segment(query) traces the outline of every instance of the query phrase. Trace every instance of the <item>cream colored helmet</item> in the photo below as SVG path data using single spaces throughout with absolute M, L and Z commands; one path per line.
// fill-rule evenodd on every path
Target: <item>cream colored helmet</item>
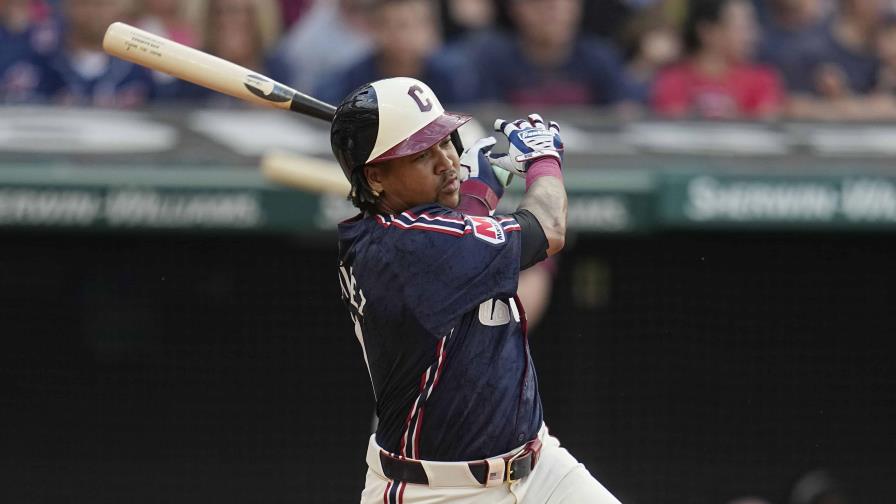
M 353 186 L 353 197 L 357 191 L 356 183 L 360 180 L 356 174 L 363 166 L 417 153 L 429 148 L 447 136 L 454 134 L 455 144 L 459 149 L 460 145 L 456 130 L 469 120 L 472 116 L 446 112 L 432 90 L 424 83 L 413 78 L 397 77 L 377 81 L 360 87 L 343 100 L 337 109 L 331 128 L 331 147 L 346 176 Z

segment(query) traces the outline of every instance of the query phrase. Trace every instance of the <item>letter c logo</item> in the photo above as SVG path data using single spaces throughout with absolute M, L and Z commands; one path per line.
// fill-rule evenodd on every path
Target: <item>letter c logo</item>
M 415 101 L 419 108 L 421 112 L 427 112 L 431 110 L 433 106 L 431 100 L 427 97 L 424 102 L 424 91 L 421 87 L 417 85 L 412 85 L 408 91 L 408 95 Z

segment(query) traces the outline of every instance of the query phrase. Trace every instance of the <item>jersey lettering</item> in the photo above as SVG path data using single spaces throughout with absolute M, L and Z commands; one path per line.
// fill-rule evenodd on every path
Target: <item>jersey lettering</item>
M 408 95 L 415 101 L 419 108 L 421 112 L 427 112 L 431 111 L 433 107 L 431 99 L 425 97 L 424 91 L 421 87 L 417 85 L 412 85 L 408 91 Z
M 361 346 L 365 362 L 373 385 L 372 373 L 371 375 L 363 334 L 363 316 L 366 303 L 366 299 L 352 272 L 352 269 L 341 265 L 339 269 L 340 275 L 340 284 L 343 296 L 348 301 L 350 316 L 354 324 L 355 334 Z M 376 390 L 373 386 L 375 398 L 376 396 Z
M 485 241 L 492 244 L 500 244 L 505 242 L 506 238 L 503 228 L 493 219 L 486 217 L 472 216 L 468 216 L 472 223 L 472 228 L 474 236 L 481 240 Z

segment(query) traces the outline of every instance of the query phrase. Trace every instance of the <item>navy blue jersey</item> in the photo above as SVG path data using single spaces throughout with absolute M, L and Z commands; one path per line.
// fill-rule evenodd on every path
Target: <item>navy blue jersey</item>
M 340 251 L 339 273 L 343 296 L 355 326 L 355 334 L 361 344 L 375 394 L 379 421 L 376 437 L 378 445 L 396 455 L 425 460 L 448 461 L 476 460 L 502 454 L 535 437 L 543 419 L 535 372 L 525 336 L 524 317 L 515 296 L 519 274 L 521 227 L 511 216 L 481 217 L 460 214 L 436 204 L 427 204 L 396 215 L 361 215 L 339 225 Z

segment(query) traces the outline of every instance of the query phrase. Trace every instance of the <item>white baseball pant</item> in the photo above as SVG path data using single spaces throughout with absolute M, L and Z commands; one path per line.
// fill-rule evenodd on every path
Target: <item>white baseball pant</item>
M 371 436 L 366 457 L 368 468 L 365 487 L 361 495 L 361 504 L 594 504 L 622 504 L 589 473 L 566 449 L 561 447 L 558 439 L 550 435 L 543 425 L 538 435 L 542 442 L 542 449 L 535 468 L 528 476 L 520 480 L 491 487 L 463 483 L 466 462 L 454 463 L 441 463 L 423 462 L 427 474 L 441 473 L 439 480 L 456 479 L 457 484 L 439 486 L 404 483 L 387 480 L 382 472 L 379 456 L 381 448 L 375 443 L 375 436 Z M 470 475 L 467 480 L 474 481 Z M 397 485 L 397 491 L 392 489 Z

